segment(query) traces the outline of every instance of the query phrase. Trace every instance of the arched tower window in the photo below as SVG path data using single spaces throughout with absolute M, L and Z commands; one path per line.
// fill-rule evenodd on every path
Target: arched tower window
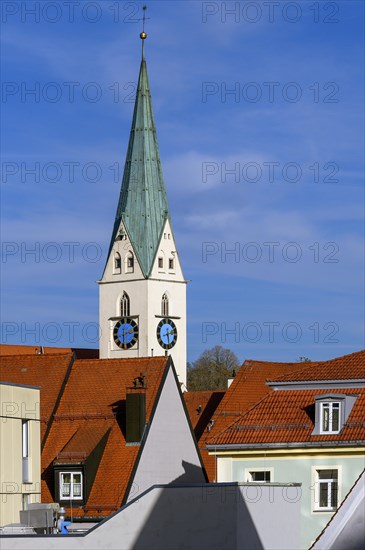
M 114 255 L 114 273 L 116 274 L 120 274 L 121 272 L 121 257 L 119 253 L 119 252 L 116 251 Z
M 120 302 L 120 314 L 122 317 L 126 317 L 130 316 L 130 300 L 128 294 L 125 292 L 124 292 Z
M 126 271 L 127 273 L 131 273 L 134 272 L 134 255 L 132 252 L 128 252 L 126 255 Z
M 164 293 L 162 297 L 161 306 L 161 314 L 166 317 L 168 317 L 169 313 L 169 301 L 168 297 L 166 293 Z

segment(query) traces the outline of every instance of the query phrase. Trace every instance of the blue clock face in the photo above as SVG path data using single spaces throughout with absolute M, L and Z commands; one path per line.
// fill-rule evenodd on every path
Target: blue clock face
M 129 318 L 125 318 L 120 320 L 115 324 L 113 333 L 113 337 L 116 345 L 122 349 L 128 349 L 134 346 L 138 339 L 138 326 L 134 320 Z
M 177 331 L 176 327 L 174 323 L 171 319 L 166 318 L 161 320 L 157 328 L 157 336 L 160 346 L 166 349 L 170 349 L 176 344 L 177 338 Z

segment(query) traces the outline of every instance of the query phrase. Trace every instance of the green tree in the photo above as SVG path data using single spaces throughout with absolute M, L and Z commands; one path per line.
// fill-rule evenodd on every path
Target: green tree
M 227 379 L 233 376 L 233 371 L 237 371 L 240 367 L 239 361 L 236 355 L 230 350 L 221 346 L 216 346 L 213 348 L 205 350 L 193 364 L 188 363 L 187 378 L 187 382 L 188 390 L 192 391 L 207 390 L 223 390 L 227 389 Z

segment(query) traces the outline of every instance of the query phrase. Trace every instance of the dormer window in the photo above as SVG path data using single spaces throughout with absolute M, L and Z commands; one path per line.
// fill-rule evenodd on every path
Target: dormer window
M 320 403 L 320 430 L 322 434 L 327 434 L 338 433 L 340 430 L 340 422 L 341 402 L 336 402 L 330 401 Z
M 327 394 L 317 395 L 315 398 L 315 416 L 314 420 L 315 424 L 312 435 L 328 435 L 339 434 L 345 425 L 351 413 L 353 407 L 358 396 L 351 394 L 329 393 Z

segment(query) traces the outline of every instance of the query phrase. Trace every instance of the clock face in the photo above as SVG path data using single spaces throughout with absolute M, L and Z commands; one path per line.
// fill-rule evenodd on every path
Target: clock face
M 177 338 L 177 329 L 173 321 L 168 318 L 164 318 L 159 322 L 157 329 L 157 335 L 158 341 L 161 347 L 165 349 L 170 349 L 176 344 Z
M 119 348 L 124 349 L 129 349 L 133 347 L 136 343 L 138 339 L 138 326 L 136 322 L 132 319 L 128 318 L 123 318 L 116 323 L 114 327 L 113 334 L 114 341 Z

